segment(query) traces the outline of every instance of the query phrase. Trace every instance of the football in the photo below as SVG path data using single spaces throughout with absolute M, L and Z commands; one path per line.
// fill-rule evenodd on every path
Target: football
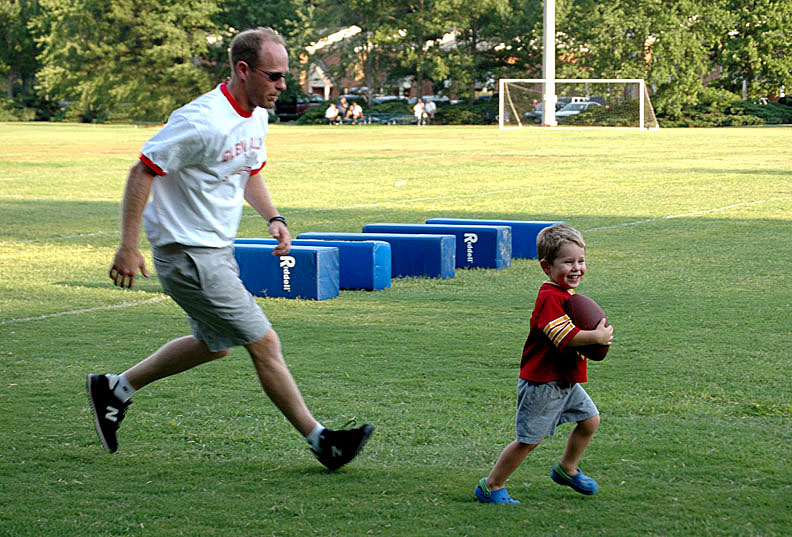
M 592 299 L 582 294 L 574 294 L 567 301 L 565 305 L 565 311 L 575 326 L 583 330 L 591 330 L 595 329 L 600 320 L 605 317 L 607 326 L 607 319 L 605 314 L 601 307 Z M 574 347 L 573 350 L 579 352 L 591 360 L 599 361 L 604 359 L 610 347 L 609 345 L 588 345 L 580 347 Z

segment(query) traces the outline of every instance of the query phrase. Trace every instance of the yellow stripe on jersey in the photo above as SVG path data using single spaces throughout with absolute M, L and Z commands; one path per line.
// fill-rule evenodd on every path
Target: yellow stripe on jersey
M 550 322 L 545 326 L 544 331 L 554 345 L 558 347 L 563 340 L 574 327 L 574 326 L 567 314 L 560 317 Z

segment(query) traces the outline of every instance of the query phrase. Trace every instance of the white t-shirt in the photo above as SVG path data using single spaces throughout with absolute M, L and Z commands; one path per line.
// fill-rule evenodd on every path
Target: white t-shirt
M 237 232 L 242 212 L 245 187 L 250 176 L 259 172 L 266 162 L 265 141 L 269 117 L 264 109 L 256 108 L 251 113 L 239 107 L 223 84 L 172 113 L 165 127 L 146 142 L 141 151 L 141 161 L 158 175 L 152 186 L 152 196 L 145 209 L 143 217 L 149 242 L 156 247 L 176 243 L 191 246 L 222 247 L 232 244 Z

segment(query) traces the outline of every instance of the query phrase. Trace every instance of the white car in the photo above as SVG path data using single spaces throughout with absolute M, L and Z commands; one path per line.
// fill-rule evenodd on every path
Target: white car
M 585 102 L 573 102 L 565 106 L 555 114 L 556 120 L 562 120 L 571 116 L 573 116 L 585 111 L 592 107 L 601 106 L 599 103 L 592 101 L 587 101 Z

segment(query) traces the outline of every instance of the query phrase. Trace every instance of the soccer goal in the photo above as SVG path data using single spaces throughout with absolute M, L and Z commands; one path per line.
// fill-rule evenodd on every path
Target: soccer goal
M 555 120 L 558 126 L 607 126 L 655 129 L 659 127 L 644 80 L 640 79 L 555 79 Z M 543 79 L 499 79 L 499 128 L 504 129 L 543 125 Z

